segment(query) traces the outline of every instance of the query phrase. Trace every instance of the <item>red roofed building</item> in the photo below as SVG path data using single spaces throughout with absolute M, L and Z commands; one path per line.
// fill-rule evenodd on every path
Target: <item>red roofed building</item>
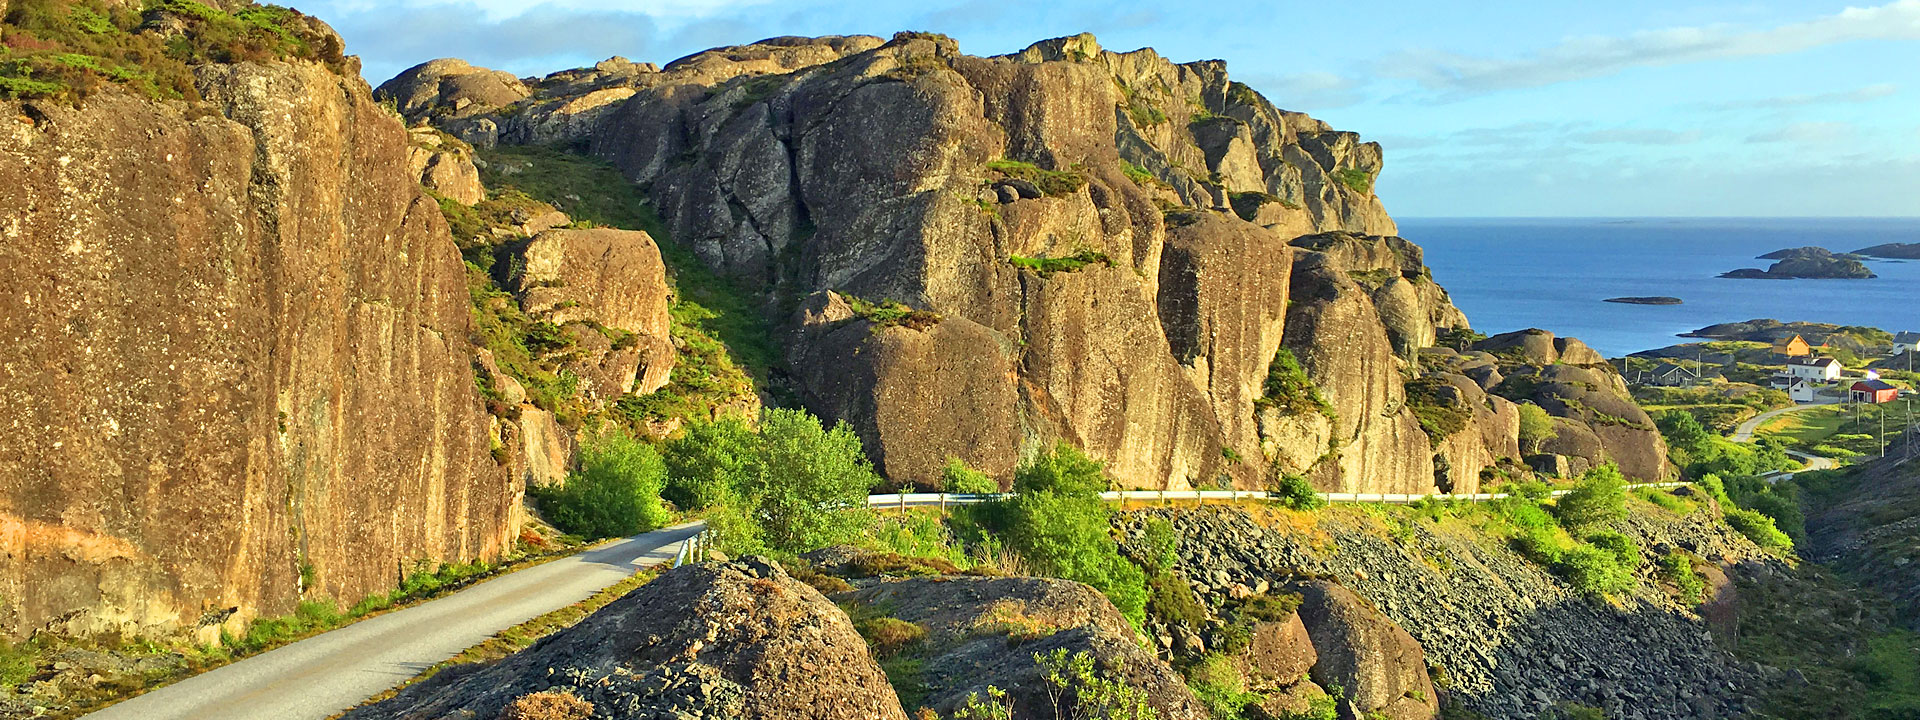
M 1899 392 L 1898 388 L 1881 380 L 1874 379 L 1857 382 L 1851 388 L 1851 397 L 1854 402 L 1877 403 L 1891 402 L 1898 398 Z

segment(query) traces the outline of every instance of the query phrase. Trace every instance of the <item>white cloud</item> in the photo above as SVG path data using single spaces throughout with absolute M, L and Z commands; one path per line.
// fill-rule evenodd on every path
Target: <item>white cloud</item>
M 1714 103 L 1706 106 L 1715 109 L 1731 110 L 1746 109 L 1777 109 L 1795 107 L 1862 103 L 1890 97 L 1898 92 L 1898 86 L 1892 83 L 1881 83 L 1850 90 L 1821 93 L 1778 96 L 1748 100 Z
M 1399 53 L 1381 61 L 1381 72 L 1413 80 L 1426 89 L 1454 95 L 1468 95 L 1511 89 L 1528 88 L 1614 74 L 1630 68 L 1670 65 L 1728 58 L 1792 53 L 1826 45 L 1863 40 L 1920 40 L 1920 0 L 1902 0 L 1877 7 L 1849 8 L 1832 15 L 1762 30 L 1745 30 L 1725 25 L 1672 28 L 1639 32 L 1624 36 L 1593 36 L 1569 38 L 1536 53 L 1518 58 L 1477 57 L 1433 50 L 1418 50 Z
M 1849 142 L 1853 139 L 1856 129 L 1853 124 L 1842 122 L 1794 122 L 1774 130 L 1753 135 L 1748 138 L 1750 142 L 1763 143 L 1783 142 L 1806 145 L 1825 145 Z

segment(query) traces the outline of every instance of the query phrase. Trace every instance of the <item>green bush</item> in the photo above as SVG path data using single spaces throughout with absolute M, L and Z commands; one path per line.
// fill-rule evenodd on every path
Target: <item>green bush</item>
M 1727 524 L 1760 547 L 1771 550 L 1790 550 L 1793 546 L 1793 539 L 1777 528 L 1772 518 L 1758 512 L 1730 506 L 1723 506 L 1723 518 Z
M 1437 448 L 1445 439 L 1466 429 L 1473 420 L 1471 408 L 1449 402 L 1449 398 L 1459 397 L 1448 382 L 1436 377 L 1423 377 L 1405 383 L 1406 406 L 1413 410 L 1418 421 L 1427 435 L 1431 445 Z
M 1552 421 L 1552 417 L 1543 409 L 1531 402 L 1521 402 L 1519 406 L 1519 441 L 1526 452 L 1536 454 L 1545 443 L 1557 438 L 1557 431 Z
M 661 527 L 671 518 L 659 498 L 668 474 L 660 454 L 650 445 L 618 430 L 587 438 L 580 451 L 580 468 L 557 487 L 534 489 L 533 494 L 548 519 L 565 532 L 588 538 L 600 538 L 633 535 Z
M 1612 552 L 1588 545 L 1577 545 L 1562 553 L 1556 569 L 1579 591 L 1592 595 L 1600 595 L 1620 592 L 1631 588 L 1635 581 L 1631 571 L 1621 563 L 1618 556 Z
M 1698 604 L 1704 600 L 1705 586 L 1690 557 L 1682 551 L 1673 550 L 1660 560 L 1660 575 L 1674 585 L 1682 601 L 1690 605 Z
M 1275 500 L 1281 505 L 1290 509 L 1306 511 L 1318 509 L 1325 506 L 1326 502 L 1303 476 L 1278 472 L 1268 491 L 1269 497 Z
M 1101 465 L 1069 445 L 1063 443 L 1023 464 L 1016 472 L 1013 498 L 1006 501 L 1007 541 L 1038 574 L 1082 582 L 1106 594 L 1123 614 L 1137 626 L 1143 621 L 1146 598 L 1145 577 L 1141 569 L 1118 554 L 1118 546 L 1110 534 L 1110 508 L 1098 496 L 1109 484 Z
M 916 330 L 924 330 L 932 327 L 943 319 L 940 314 L 929 310 L 917 310 L 894 300 L 871 301 L 849 295 L 843 295 L 854 315 L 866 320 L 877 328 L 900 326 Z
M 1581 529 L 1622 519 L 1627 515 L 1625 505 L 1627 482 L 1616 466 L 1609 463 L 1590 470 L 1576 487 L 1555 502 L 1555 513 L 1563 525 L 1571 529 Z
M 666 443 L 663 455 L 669 477 L 661 496 L 683 510 L 696 511 L 725 503 L 736 487 L 741 487 L 761 472 L 758 433 L 739 416 L 726 415 L 712 421 L 694 421 L 687 424 L 682 435 Z
M 1357 168 L 1347 168 L 1334 171 L 1330 174 L 1336 181 L 1356 193 L 1367 194 L 1371 192 L 1374 179 L 1373 174 L 1369 171 Z
M 975 494 L 993 494 L 1001 492 L 999 483 L 983 472 L 972 468 L 959 458 L 950 456 L 942 470 L 942 491 L 952 493 Z
M 1059 272 L 1074 272 L 1092 264 L 1102 264 L 1110 267 L 1114 266 L 1111 259 L 1104 253 L 1088 249 L 1082 249 L 1069 256 L 1057 258 L 1039 257 L 1010 256 L 1010 262 L 1015 266 L 1032 270 L 1044 276 Z
M 1589 544 L 1613 555 L 1618 563 L 1629 570 L 1638 569 L 1644 562 L 1640 547 L 1633 540 L 1618 532 L 1610 530 L 1601 530 L 1588 535 L 1584 540 Z
M 1045 654 L 1035 653 L 1034 658 L 1040 667 L 1040 677 L 1047 686 L 1047 695 L 1065 701 L 1063 706 L 1054 708 L 1055 717 L 1109 720 L 1153 720 L 1156 716 L 1145 690 L 1132 685 L 1111 668 L 1099 668 L 1093 656 L 1086 652 L 1070 652 L 1063 647 Z
M 33 654 L 23 647 L 19 647 L 4 639 L 0 639 L 0 689 L 8 689 L 26 681 L 31 675 L 34 669 Z
M 1193 694 L 1206 706 L 1215 720 L 1238 720 L 1245 717 L 1248 707 L 1259 704 L 1260 696 L 1249 691 L 1247 679 L 1233 660 L 1219 654 L 1208 654 L 1186 670 L 1186 681 Z
M 770 409 L 761 418 L 759 474 L 747 478 L 738 495 L 743 513 L 758 525 L 757 540 L 771 550 L 796 554 L 858 540 L 871 524 L 872 514 L 866 507 L 866 494 L 881 481 L 863 452 L 859 437 L 843 422 L 829 430 L 807 412 L 795 409 Z
M 1295 355 L 1288 348 L 1280 348 L 1270 362 L 1268 375 L 1264 385 L 1265 395 L 1255 401 L 1256 408 L 1276 408 L 1285 414 L 1291 415 L 1315 411 L 1332 417 L 1333 409 L 1299 363 Z

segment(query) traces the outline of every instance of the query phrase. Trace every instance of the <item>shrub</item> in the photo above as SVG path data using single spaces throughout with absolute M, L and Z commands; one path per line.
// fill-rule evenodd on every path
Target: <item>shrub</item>
M 0 689 L 11 688 L 27 680 L 34 670 L 33 655 L 24 648 L 19 647 L 4 639 L 0 639 Z
M 1294 614 L 1303 602 L 1303 597 L 1297 593 L 1285 593 L 1274 595 L 1262 593 L 1250 596 L 1242 600 L 1238 608 L 1238 613 L 1250 620 L 1260 622 L 1276 622 L 1283 621 Z
M 1621 564 L 1614 553 L 1588 545 L 1578 545 L 1562 553 L 1556 569 L 1577 589 L 1592 596 L 1620 592 L 1632 587 L 1634 578 L 1630 570 Z
M 843 295 L 854 315 L 864 319 L 877 328 L 894 327 L 904 327 L 915 330 L 924 330 L 932 327 L 944 318 L 939 313 L 928 310 L 918 310 L 893 300 L 872 301 L 848 295 Z
M 1562 524 L 1571 529 L 1579 529 L 1622 519 L 1627 515 L 1625 505 L 1627 481 L 1613 464 L 1606 464 L 1589 471 L 1576 487 L 1555 502 L 1555 512 Z
M 1064 443 L 1022 465 L 1015 474 L 1015 497 L 1007 502 L 1008 542 L 1039 574 L 1082 582 L 1105 593 L 1125 616 L 1137 625 L 1143 621 L 1146 597 L 1145 578 L 1139 567 L 1121 557 L 1110 533 L 1110 509 L 1098 496 L 1109 484 L 1100 464 Z
M 879 481 L 856 435 L 844 422 L 826 430 L 817 418 L 798 409 L 773 409 L 763 412 L 760 429 L 758 473 L 746 477 L 737 495 L 738 513 L 757 527 L 757 542 L 778 552 L 799 553 L 857 540 L 871 524 L 872 516 L 866 505 L 866 495 Z
M 1268 375 L 1264 385 L 1265 395 L 1255 401 L 1256 408 L 1272 407 L 1290 415 L 1313 411 L 1332 417 L 1332 408 L 1299 363 L 1296 357 L 1289 349 L 1281 348 L 1270 362 Z
M 1705 587 L 1689 556 L 1681 551 L 1673 550 L 1660 560 L 1660 575 L 1673 584 L 1683 602 L 1691 605 L 1703 602 Z
M 1064 648 L 1058 648 L 1049 653 L 1034 656 L 1056 717 L 1067 717 L 1108 720 L 1151 720 L 1156 716 L 1145 690 L 1131 685 L 1111 671 L 1102 672 L 1096 666 L 1094 658 L 1086 652 L 1070 652 Z
M 1640 547 L 1629 538 L 1618 532 L 1610 530 L 1601 530 L 1587 536 L 1585 540 L 1589 544 L 1613 555 L 1619 564 L 1630 570 L 1639 568 L 1644 562 Z
M 1148 594 L 1146 608 L 1147 614 L 1168 625 L 1184 625 L 1193 629 L 1203 628 L 1208 615 L 1205 607 L 1193 592 L 1188 582 L 1178 574 L 1169 571 L 1152 574 L 1146 579 Z
M 1276 477 L 1268 491 L 1269 496 L 1283 506 L 1295 510 L 1314 510 L 1325 506 L 1326 502 L 1305 478 L 1299 475 L 1284 473 L 1276 473 Z
M 665 485 L 667 469 L 659 453 L 650 445 L 620 431 L 609 431 L 589 438 L 581 447 L 579 471 L 570 475 L 562 486 L 534 490 L 535 496 L 547 518 L 563 531 L 587 538 L 600 538 L 632 535 L 662 527 L 671 517 L 661 503 L 660 493 Z
M 1530 402 L 1524 402 L 1519 405 L 1519 441 L 1527 453 L 1536 453 L 1545 443 L 1557 438 L 1557 433 L 1550 415 L 1537 405 Z
M 970 467 L 959 458 L 950 456 L 942 470 L 942 491 L 952 493 L 975 494 L 995 494 L 1001 491 L 1000 484 L 985 473 Z
M 1233 660 L 1218 654 L 1209 654 L 1191 666 L 1186 672 L 1187 683 L 1197 699 L 1208 708 L 1215 720 L 1237 720 L 1243 717 L 1248 707 L 1259 702 L 1260 696 L 1248 691 L 1247 679 Z
M 1792 538 L 1779 530 L 1776 526 L 1773 519 L 1755 511 L 1729 506 L 1723 508 L 1723 518 L 1731 527 L 1763 549 L 1776 550 L 1790 550 L 1793 546 Z
M 586 720 L 593 715 L 595 708 L 593 704 L 569 692 L 554 690 L 548 690 L 520 696 L 503 708 L 499 716 L 500 720 Z
M 875 617 L 865 619 L 856 624 L 856 629 L 866 642 L 874 657 L 881 658 L 891 656 L 912 648 L 924 640 L 928 634 L 926 628 L 918 624 L 890 617 Z
M 709 422 L 695 421 L 688 424 L 681 436 L 667 443 L 663 455 L 669 477 L 661 496 L 683 510 L 699 510 L 722 504 L 736 488 L 745 485 L 760 473 L 759 437 L 743 418 L 729 415 Z
M 1437 448 L 1445 439 L 1466 429 L 1472 421 L 1472 410 L 1449 400 L 1459 396 L 1447 381 L 1434 377 L 1424 377 L 1405 383 L 1406 405 L 1414 411 L 1416 418 L 1427 435 L 1431 445 Z

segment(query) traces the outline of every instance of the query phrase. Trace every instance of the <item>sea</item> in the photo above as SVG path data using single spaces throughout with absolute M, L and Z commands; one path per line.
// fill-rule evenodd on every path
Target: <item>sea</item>
M 1739 268 L 1765 268 L 1773 262 L 1756 257 L 1785 247 L 1819 246 L 1843 253 L 1888 242 L 1920 242 L 1920 218 L 1411 218 L 1397 220 L 1401 235 L 1424 248 L 1426 263 L 1477 331 L 1490 334 L 1535 327 L 1578 338 L 1610 358 L 1689 341 L 1678 335 L 1713 324 L 1763 318 L 1871 326 L 1891 331 L 1920 331 L 1920 261 L 1871 261 L 1866 264 L 1880 277 L 1862 280 L 1750 280 L 1717 278 L 1720 273 Z M 1676 307 L 1603 303 L 1609 297 L 1670 295 L 1684 301 Z

